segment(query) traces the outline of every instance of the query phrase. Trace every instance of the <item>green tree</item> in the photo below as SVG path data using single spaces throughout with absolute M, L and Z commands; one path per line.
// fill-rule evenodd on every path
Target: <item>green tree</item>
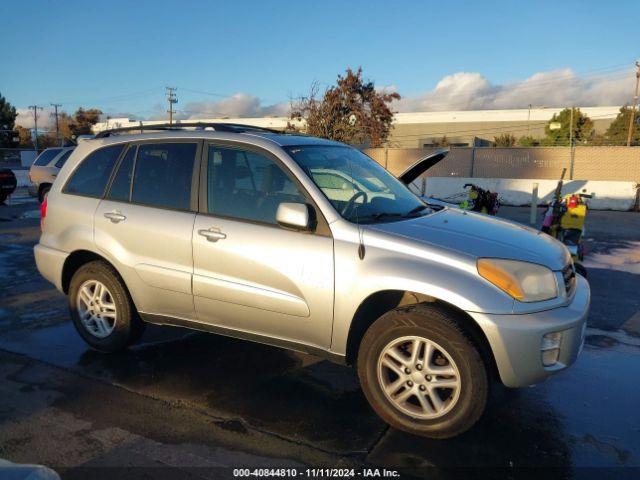
M 92 126 L 99 122 L 102 111 L 95 108 L 85 109 L 81 107 L 74 113 L 72 122 L 69 125 L 70 132 L 76 137 L 79 135 L 88 135 L 92 134 Z
M 13 106 L 0 94 L 0 147 L 13 147 L 15 143 L 13 139 L 15 135 L 13 131 L 15 127 L 15 121 L 17 114 L 15 107 Z
M 628 133 L 629 123 L 632 111 L 626 104 L 620 110 L 617 116 L 609 126 L 604 136 L 605 138 L 605 143 L 611 145 L 626 145 Z M 636 146 L 640 146 L 640 127 L 637 122 L 640 117 L 640 112 L 636 111 L 634 121 L 634 126 L 633 135 L 631 141 L 631 145 Z
M 568 146 L 570 137 L 570 130 L 571 108 L 566 108 L 559 113 L 554 115 L 545 127 L 545 138 L 542 143 L 546 145 L 559 146 L 563 145 Z M 587 142 L 592 136 L 594 132 L 593 127 L 593 122 L 587 115 L 582 113 L 579 108 L 573 108 L 573 134 L 574 144 Z M 555 123 L 560 124 L 560 128 L 556 129 L 550 127 Z
M 539 146 L 540 144 L 540 139 L 534 137 L 529 135 L 530 136 L 521 136 L 517 141 L 517 145 L 523 147 L 532 147 Z
M 393 115 L 389 105 L 394 100 L 400 99 L 400 95 L 394 92 L 377 91 L 373 82 L 363 80 L 361 67 L 355 72 L 348 67 L 344 76 L 339 75 L 335 86 L 328 87 L 321 99 L 318 98 L 318 89 L 317 84 L 312 85 L 310 95 L 300 99 L 292 104 L 290 118 L 297 120 L 305 120 L 307 134 L 353 144 L 368 144 L 372 147 L 380 147 L 387 139 L 390 131 Z
M 494 137 L 494 142 L 493 142 L 495 147 L 513 147 L 516 143 L 516 137 L 509 133 L 504 133 Z

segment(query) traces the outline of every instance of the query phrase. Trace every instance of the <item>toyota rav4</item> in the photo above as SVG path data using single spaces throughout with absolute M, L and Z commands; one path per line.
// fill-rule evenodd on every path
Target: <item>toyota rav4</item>
M 34 253 L 40 273 L 68 296 L 71 318 L 81 337 L 94 349 L 107 352 L 123 349 L 139 339 L 146 323 L 187 327 L 319 355 L 355 367 L 366 399 L 381 418 L 396 428 L 424 436 L 440 438 L 455 436 L 472 426 L 482 415 L 493 379 L 513 388 L 535 384 L 573 364 L 581 348 L 590 299 L 589 285 L 575 270 L 567 249 L 552 237 L 524 226 L 485 215 L 427 203 L 406 186 L 447 153 L 440 152 L 419 162 L 397 178 L 357 149 L 332 141 L 230 124 L 143 127 L 138 135 L 129 131 L 107 131 L 79 145 L 61 169 L 42 206 L 42 234 Z

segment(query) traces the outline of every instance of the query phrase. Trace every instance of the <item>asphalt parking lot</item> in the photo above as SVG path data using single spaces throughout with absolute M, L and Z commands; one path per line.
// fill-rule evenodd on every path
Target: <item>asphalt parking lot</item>
M 589 212 L 587 237 L 589 280 L 593 292 L 585 349 L 574 367 L 535 387 L 518 390 L 496 388 L 485 416 L 472 430 L 453 440 L 437 441 L 418 438 L 390 429 L 377 418 L 362 396 L 353 370 L 310 356 L 237 340 L 174 328 L 148 327 L 141 343 L 123 354 L 103 355 L 88 349 L 70 324 L 65 297 L 38 275 L 31 251 L 39 236 L 38 204 L 20 190 L 8 204 L 0 208 L 0 457 L 14 462 L 46 464 L 68 478 L 117 478 L 135 478 L 152 472 L 172 478 L 217 478 L 228 467 L 378 466 L 396 470 L 406 477 L 430 477 L 462 472 L 469 478 L 481 471 L 498 475 L 527 471 L 539 479 L 546 468 L 571 478 L 586 475 L 637 478 L 640 472 L 640 213 Z M 500 215 L 526 222 L 527 209 L 503 207 Z

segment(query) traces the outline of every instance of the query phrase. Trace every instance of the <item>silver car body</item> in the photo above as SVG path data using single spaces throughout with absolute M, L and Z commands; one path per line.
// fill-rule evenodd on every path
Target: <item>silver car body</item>
M 29 178 L 31 183 L 28 189 L 31 195 L 37 196 L 41 186 L 49 186 L 53 184 L 61 168 L 60 164 L 66 160 L 62 157 L 68 157 L 68 152 L 73 151 L 75 147 L 56 147 L 44 150 L 36 159 L 29 169 Z M 44 156 L 51 157 L 44 164 L 40 161 Z
M 337 144 L 316 138 L 286 135 L 200 131 L 178 131 L 94 139 L 80 144 L 63 167 L 50 192 L 45 227 L 34 254 L 41 274 L 64 292 L 69 287 L 66 270 L 77 252 L 89 252 L 110 262 L 120 274 L 144 320 L 154 323 L 186 326 L 318 354 L 343 362 L 353 359 L 354 325 L 364 305 L 385 294 L 401 292 L 404 302 L 438 301 L 464 314 L 483 335 L 503 383 L 511 387 L 534 384 L 573 363 L 581 348 L 590 299 L 589 286 L 581 276 L 565 289 L 565 275 L 574 268 L 566 248 L 551 237 L 524 226 L 485 215 L 445 208 L 415 219 L 359 226 L 343 219 L 313 181 L 282 147 L 289 145 Z M 104 146 L 122 142 L 195 140 L 202 143 L 228 142 L 258 148 L 276 157 L 301 183 L 329 228 L 320 232 L 308 233 L 193 212 L 182 212 L 65 194 L 61 190 L 72 172 L 89 152 Z M 529 303 L 519 302 L 478 275 L 476 263 L 479 257 L 494 257 L 539 263 L 554 271 L 561 293 L 553 300 Z M 562 331 L 561 351 L 557 364 L 546 368 L 540 359 L 543 334 Z M 127 217 L 125 221 L 114 223 L 109 217 L 115 214 Z M 362 242 L 367 253 L 364 261 L 357 255 Z M 219 241 L 211 241 L 203 234 L 221 237 Z

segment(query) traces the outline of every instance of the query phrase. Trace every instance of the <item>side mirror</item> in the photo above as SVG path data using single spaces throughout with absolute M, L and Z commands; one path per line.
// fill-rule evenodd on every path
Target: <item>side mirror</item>
M 298 203 L 290 203 L 284 202 L 279 204 L 276 214 L 276 220 L 281 226 L 302 230 L 308 230 L 310 226 L 309 209 L 306 204 Z

